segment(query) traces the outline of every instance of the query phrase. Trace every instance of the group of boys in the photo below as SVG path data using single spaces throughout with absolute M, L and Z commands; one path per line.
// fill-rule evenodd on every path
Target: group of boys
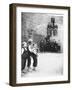
M 29 38 L 28 42 L 23 42 L 22 45 L 22 52 L 21 59 L 22 57 L 21 61 L 22 59 L 21 63 L 22 67 L 21 68 L 22 72 L 25 73 L 33 70 L 36 71 L 37 63 L 37 55 L 38 51 L 37 44 L 32 41 L 34 40 L 30 39 Z M 34 69 L 31 69 L 31 59 L 33 59 L 33 66 L 32 64 L 33 68 Z M 26 64 L 27 64 L 27 65 L 26 66 Z

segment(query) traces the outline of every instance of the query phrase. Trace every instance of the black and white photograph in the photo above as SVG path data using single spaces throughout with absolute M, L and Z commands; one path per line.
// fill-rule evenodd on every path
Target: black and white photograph
M 49 76 L 58 75 L 63 75 L 63 17 L 62 15 L 58 15 L 49 13 L 26 13 L 22 12 L 21 15 L 21 51 L 22 49 L 21 58 L 21 71 L 22 77 L 26 76 L 27 77 L 37 77 L 46 76 L 44 77 L 51 75 Z
M 13 36 L 14 42 L 12 43 L 15 43 L 13 49 L 14 50 L 15 50 L 13 55 L 14 59 L 11 63 L 15 64 L 13 65 L 15 66 L 10 68 L 14 70 L 12 71 L 13 75 L 13 80 L 15 80 L 14 83 L 16 83 L 18 85 L 36 85 L 55 83 L 66 83 L 70 82 L 70 16 L 69 18 L 70 12 L 70 8 L 68 7 L 51 6 L 41 5 L 33 5 L 19 4 L 15 4 L 12 10 L 14 10 L 13 13 L 13 19 L 12 23 L 13 27 L 10 29 L 13 29 Z

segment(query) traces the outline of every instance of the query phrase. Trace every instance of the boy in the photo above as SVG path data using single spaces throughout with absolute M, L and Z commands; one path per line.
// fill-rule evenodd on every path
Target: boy
M 29 54 L 33 59 L 33 70 L 36 71 L 37 63 L 37 55 L 38 49 L 37 48 L 37 44 L 33 43 L 33 41 L 34 40 L 30 39 L 28 41 L 28 46 Z
M 31 64 L 30 60 L 31 62 L 28 50 L 27 43 L 25 42 L 23 42 L 22 53 L 21 57 L 22 59 L 21 64 L 22 66 L 21 71 L 22 69 L 23 73 L 26 73 L 27 72 L 25 68 L 26 66 L 26 61 L 28 60 L 27 68 L 28 67 L 30 67 L 30 62 Z

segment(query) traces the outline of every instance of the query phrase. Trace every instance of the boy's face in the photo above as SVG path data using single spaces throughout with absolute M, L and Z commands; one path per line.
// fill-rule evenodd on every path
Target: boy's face
M 30 41 L 27 43 L 30 45 L 33 43 Z
M 22 46 L 25 48 L 27 48 L 27 43 L 26 43 Z

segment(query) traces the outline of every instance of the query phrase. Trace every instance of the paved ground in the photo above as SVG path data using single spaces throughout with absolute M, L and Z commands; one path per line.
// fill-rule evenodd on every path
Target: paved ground
M 23 78 L 24 76 L 27 77 L 42 77 L 40 76 L 44 77 L 43 76 L 45 77 L 51 75 L 49 76 L 54 75 L 61 75 L 63 72 L 63 54 L 61 53 L 42 53 L 38 54 L 38 64 L 37 71 L 27 72 L 26 74 L 22 73 Z M 32 63 L 31 66 L 32 68 Z M 33 61 L 32 62 L 33 64 Z

